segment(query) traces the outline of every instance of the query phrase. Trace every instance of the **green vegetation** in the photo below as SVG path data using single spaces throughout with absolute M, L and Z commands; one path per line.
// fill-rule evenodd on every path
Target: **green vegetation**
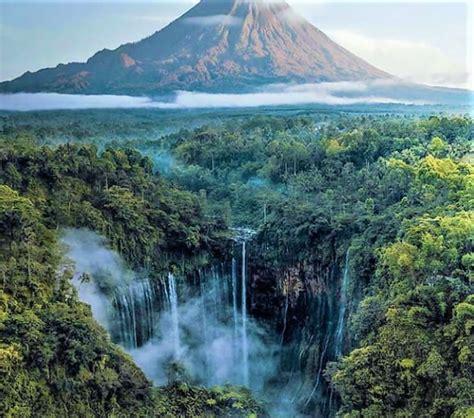
M 225 232 L 225 220 L 206 213 L 206 203 L 203 197 L 178 189 L 159 177 L 152 175 L 152 162 L 131 149 L 120 150 L 108 149 L 99 155 L 94 145 L 61 145 L 53 149 L 45 146 L 40 147 L 21 137 L 1 143 L 1 181 L 32 201 L 33 205 L 39 210 L 46 225 L 51 228 L 67 227 L 88 228 L 108 237 L 113 248 L 119 251 L 132 266 L 153 271 L 168 270 L 172 262 L 181 269 L 184 260 L 200 256 L 205 258 L 206 253 L 218 251 L 219 241 Z
M 236 417 L 245 416 L 249 418 L 263 417 L 267 416 L 262 409 L 252 398 L 251 392 L 244 388 L 220 387 L 216 387 L 209 389 L 200 388 L 183 383 L 178 383 L 170 385 L 166 388 L 157 390 L 156 403 L 158 405 L 155 410 L 156 416 L 167 416 L 171 417 L 180 416 L 194 417 L 201 416 Z
M 68 271 L 58 271 L 60 255 L 56 243 L 56 233 L 45 225 L 40 213 L 31 200 L 3 184 L 0 188 L 0 264 L 2 279 L 0 322 L 0 371 L 1 375 L 0 394 L 0 408 L 3 416 L 20 417 L 37 416 L 100 415 L 118 414 L 122 411 L 136 409 L 138 414 L 152 408 L 151 388 L 144 376 L 119 349 L 111 344 L 106 334 L 93 320 L 89 309 L 77 301 L 68 280 Z
M 411 165 L 399 160 L 390 160 L 389 165 L 402 173 L 408 174 L 411 180 L 404 206 L 409 208 L 416 200 L 424 210 L 410 218 L 404 214 L 397 238 L 377 251 L 376 272 L 370 284 L 369 295 L 362 302 L 353 322 L 353 328 L 358 334 L 360 347 L 352 351 L 339 365 L 333 375 L 333 380 L 342 397 L 346 410 L 354 416 L 378 416 L 385 414 L 396 416 L 418 415 L 423 416 L 471 416 L 474 390 L 474 333 L 474 274 L 473 255 L 474 220 L 472 191 L 474 170 L 471 166 L 448 159 L 438 159 L 430 155 Z
M 95 322 L 88 307 L 79 302 L 70 281 L 71 272 L 61 264 L 61 250 L 58 245 L 58 228 L 70 226 L 90 228 L 108 236 L 112 245 L 134 265 L 157 271 L 163 268 L 185 269 L 202 262 L 214 251 L 219 252 L 219 241 L 225 232 L 223 220 L 206 215 L 204 198 L 179 190 L 150 173 L 150 162 L 135 152 L 107 150 L 100 157 L 93 146 L 61 146 L 53 150 L 16 138 L 0 144 L 0 234 L 0 274 L 2 286 L 0 292 L 0 415 L 13 417 L 48 416 L 163 416 L 164 412 L 191 415 L 243 415 L 260 409 L 247 392 L 226 388 L 208 390 L 184 385 L 154 390 L 143 374 Z
M 235 222 L 251 224 L 260 228 L 258 257 L 264 259 L 267 266 L 291 266 L 313 262 L 329 264 L 350 245 L 352 257 L 351 264 L 358 280 L 352 285 L 354 298 L 361 294 L 360 308 L 354 310 L 349 333 L 354 336 L 354 350 L 332 370 L 332 380 L 342 399 L 343 409 L 355 416 L 467 416 L 473 406 L 474 382 L 473 292 L 474 288 L 473 253 L 474 223 L 474 168 L 470 162 L 473 133 L 472 120 L 463 117 L 443 118 L 434 117 L 420 120 L 361 117 L 343 120 L 316 130 L 310 119 L 256 119 L 235 128 L 202 128 L 190 133 L 180 133 L 169 137 L 173 155 L 188 165 L 175 173 L 175 180 L 193 190 L 205 189 L 210 201 L 231 206 Z
M 66 226 L 90 228 L 106 236 L 132 266 L 158 273 L 170 268 L 190 271 L 226 254 L 230 225 L 255 227 L 259 231 L 250 268 L 270 268 L 277 272 L 294 267 L 309 269 L 309 265 L 329 266 L 342 258 L 348 246 L 351 250 L 350 350 L 340 362 L 328 364 L 326 375 L 340 397 L 341 411 L 355 417 L 406 416 L 470 417 L 474 411 L 474 252 L 474 168 L 472 164 L 473 123 L 469 117 L 434 117 L 310 115 L 302 117 L 261 117 L 225 121 L 191 130 L 182 130 L 160 138 L 145 133 L 119 134 L 111 143 L 92 145 L 64 144 L 52 148 L 38 144 L 64 142 L 63 133 L 38 134 L 39 121 L 22 122 L 22 130 L 6 117 L 0 147 L 0 266 L 0 339 L 1 407 L 12 416 L 32 416 L 34 405 L 42 404 L 42 415 L 88 414 L 117 415 L 127 413 L 164 415 L 241 414 L 260 411 L 247 392 L 230 388 L 206 390 L 179 381 L 154 392 L 141 373 L 92 320 L 89 310 L 78 302 L 69 283 L 68 271 L 58 272 L 60 250 L 57 246 L 57 229 Z M 88 142 L 80 124 L 80 139 L 70 131 L 68 142 Z M 101 120 L 89 127 L 93 138 Z M 153 175 L 153 165 L 162 175 Z

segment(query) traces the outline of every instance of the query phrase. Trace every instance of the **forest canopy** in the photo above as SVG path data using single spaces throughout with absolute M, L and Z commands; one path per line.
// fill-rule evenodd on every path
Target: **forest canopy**
M 0 320 L 0 361 L 2 408 L 14 416 L 30 416 L 39 398 L 46 414 L 65 413 L 69 401 L 73 410 L 111 415 L 136 408 L 146 414 L 161 407 L 191 414 L 228 411 L 228 399 L 241 396 L 245 411 L 261 411 L 246 391 L 227 396 L 218 388 L 214 392 L 191 386 L 170 386 L 162 392 L 153 392 L 149 382 L 118 346 L 112 345 L 104 331 L 94 322 L 86 305 L 79 303 L 70 284 L 70 272 L 58 270 L 61 258 L 58 230 L 68 227 L 91 229 L 108 238 L 110 245 L 134 267 L 157 275 L 170 270 L 189 273 L 218 260 L 226 260 L 233 227 L 244 226 L 257 230 L 248 268 L 270 275 L 260 298 L 268 294 L 279 307 L 284 306 L 284 295 L 278 293 L 281 277 L 297 268 L 302 286 L 286 289 L 297 301 L 290 308 L 295 328 L 311 326 L 310 312 L 301 313 L 303 293 L 312 291 L 310 277 L 316 269 L 341 264 L 350 250 L 351 291 L 344 356 L 327 362 L 324 374 L 328 392 L 335 391 L 340 411 L 354 417 L 405 416 L 470 417 L 474 412 L 474 251 L 474 213 L 473 120 L 466 116 L 433 116 L 314 114 L 299 116 L 257 116 L 253 118 L 230 118 L 199 125 L 194 118 L 187 129 L 132 130 L 105 141 L 99 139 L 111 122 L 105 113 L 77 134 L 67 126 L 68 116 L 61 113 L 57 127 L 44 133 L 33 117 L 3 118 L 0 140 L 0 271 L 2 282 Z M 255 294 L 251 314 L 267 320 L 273 315 Z M 304 368 L 307 380 L 316 380 L 314 368 Z M 310 354 L 301 354 L 301 361 L 311 364 Z

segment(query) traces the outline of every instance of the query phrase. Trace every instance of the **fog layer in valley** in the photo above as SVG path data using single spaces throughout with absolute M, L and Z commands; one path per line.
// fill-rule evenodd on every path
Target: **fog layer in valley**
M 330 82 L 314 84 L 287 84 L 270 85 L 259 89 L 252 93 L 236 94 L 225 94 L 184 91 L 178 91 L 169 101 L 158 98 L 105 95 L 78 95 L 51 93 L 28 93 L 6 94 L 0 95 L 0 110 L 15 111 L 108 108 L 153 108 L 166 110 L 181 109 L 232 108 L 314 104 L 333 105 L 380 104 L 399 104 L 416 105 L 443 103 L 444 98 L 420 94 L 414 94 L 413 87 L 408 84 L 393 80 L 375 80 L 363 82 Z M 465 100 L 463 93 L 456 93 L 461 95 L 460 100 Z

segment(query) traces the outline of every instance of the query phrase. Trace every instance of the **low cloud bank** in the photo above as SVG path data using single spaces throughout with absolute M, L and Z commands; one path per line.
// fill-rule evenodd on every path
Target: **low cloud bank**
M 140 108 L 149 107 L 153 102 L 150 98 L 142 97 L 103 95 L 78 95 L 51 93 L 17 93 L 15 94 L 0 94 L 0 110 L 13 111 L 55 110 L 68 109 L 76 110 L 81 109 L 130 108 Z
M 214 94 L 182 91 L 178 92 L 174 102 L 167 104 L 163 108 L 173 109 L 186 108 L 238 108 L 272 106 L 317 104 L 334 105 L 377 104 L 423 104 L 427 102 L 400 99 L 369 94 L 370 83 L 353 82 L 341 82 L 339 83 L 327 83 L 296 85 L 281 85 L 269 86 L 254 93 L 242 94 Z M 354 91 L 361 95 L 353 95 Z
M 15 111 L 74 109 L 137 108 L 152 108 L 168 110 L 181 109 L 230 108 L 241 108 L 271 106 L 320 104 L 329 105 L 386 104 L 399 104 L 416 105 L 432 104 L 430 100 L 425 100 L 421 97 L 414 98 L 409 94 L 400 94 L 399 88 L 409 91 L 410 85 L 393 80 L 374 80 L 362 82 L 330 82 L 294 85 L 280 84 L 265 86 L 252 93 L 234 94 L 224 94 L 183 91 L 178 91 L 172 100 L 168 101 L 146 97 L 103 95 L 76 95 L 52 93 L 32 93 L 0 94 L 0 110 Z

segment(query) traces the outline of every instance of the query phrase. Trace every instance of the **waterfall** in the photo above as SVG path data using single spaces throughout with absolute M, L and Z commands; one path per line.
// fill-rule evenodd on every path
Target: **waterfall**
M 347 305 L 347 293 L 350 280 L 349 269 L 350 253 L 349 248 L 346 253 L 344 270 L 343 275 L 342 281 L 340 289 L 339 307 L 338 320 L 337 327 L 335 335 L 335 357 L 337 358 L 341 357 L 343 353 L 344 337 L 344 330 L 345 320 Z
M 126 348 L 136 348 L 138 345 L 136 330 L 136 326 L 135 311 L 133 297 L 127 292 L 119 292 L 115 297 L 114 304 L 116 307 L 120 319 L 119 323 L 120 331 L 120 343 Z
M 247 243 L 256 232 L 252 230 L 243 228 L 238 228 L 234 230 L 235 234 L 235 241 L 241 244 L 241 266 L 240 295 L 241 299 L 240 310 L 240 332 L 236 332 L 240 337 L 241 341 L 240 342 L 241 351 L 240 356 L 242 374 L 242 385 L 249 387 L 249 352 L 248 323 L 247 300 Z M 232 282 L 233 296 L 232 300 L 233 306 L 234 323 L 237 323 L 237 270 L 235 260 L 233 260 L 232 267 Z
M 176 282 L 175 278 L 173 274 L 169 273 L 168 276 L 168 293 L 170 309 L 171 317 L 171 335 L 174 352 L 174 359 L 177 360 L 180 358 L 180 354 L 181 350 L 180 343 L 179 317 L 178 308 L 178 298 L 176 288 Z
M 203 335 L 202 333 L 206 347 L 209 343 L 209 339 L 207 319 L 206 302 L 206 298 L 202 295 L 205 295 L 205 284 L 203 279 L 203 275 L 200 270 L 198 275 L 199 279 L 199 286 L 201 298 L 200 305 L 200 310 L 202 325 Z M 208 370 L 211 359 L 209 357 L 207 353 L 206 353 L 204 361 L 205 361 L 205 371 L 206 369 L 205 377 L 206 381 L 208 378 Z
M 304 405 L 307 406 L 313 397 L 320 384 L 322 375 L 323 375 L 323 371 L 324 363 L 326 358 L 326 354 L 329 344 L 330 336 L 328 332 L 325 337 L 323 348 L 321 353 L 319 357 L 319 366 L 317 374 L 316 382 L 313 388 Z
M 74 284 L 81 300 L 90 305 L 94 316 L 110 334 L 112 341 L 122 346 L 133 358 L 136 363 L 155 384 L 162 385 L 169 383 L 169 366 L 178 361 L 193 381 L 206 386 L 229 384 L 250 386 L 254 390 L 262 390 L 274 367 L 275 359 L 272 346 L 263 340 L 263 331 L 254 323 L 248 313 L 247 301 L 248 259 L 248 244 L 253 232 L 243 229 L 236 234 L 235 256 L 231 263 L 216 264 L 191 276 L 176 277 L 171 273 L 159 278 L 149 279 L 128 269 L 116 253 L 106 248 L 103 239 L 90 232 L 73 231 L 64 238 L 69 248 L 68 256 L 75 264 Z
M 233 317 L 234 339 L 234 345 L 238 344 L 237 343 L 238 337 L 238 317 L 237 294 L 237 265 L 235 257 L 233 257 L 232 260 L 231 282 L 232 292 L 232 307 Z
M 227 263 L 217 264 L 188 276 L 176 277 L 170 273 L 159 278 L 149 279 L 128 269 L 117 254 L 105 247 L 103 239 L 90 232 L 72 231 L 64 239 L 69 248 L 68 256 L 76 263 L 73 283 L 81 300 L 91 306 L 94 317 L 110 334 L 112 340 L 126 350 L 151 381 L 158 385 L 165 385 L 170 382 L 169 368 L 177 361 L 193 382 L 207 386 L 228 384 L 243 385 L 260 392 L 270 388 L 275 417 L 281 411 L 287 412 L 300 402 L 303 409 L 317 408 L 318 416 L 331 416 L 325 413 L 332 409 L 329 390 L 323 376 L 323 370 L 328 361 L 341 356 L 344 351 L 345 326 L 347 322 L 350 280 L 350 254 L 348 249 L 342 271 L 335 266 L 324 276 L 318 272 L 328 283 L 328 292 L 308 300 L 306 309 L 312 313 L 301 330 L 295 330 L 290 316 L 292 305 L 289 282 L 284 283 L 282 307 L 282 328 L 279 335 L 271 335 L 257 325 L 250 316 L 247 296 L 252 296 L 248 287 L 250 242 L 253 232 L 245 229 L 234 230 L 234 257 Z M 307 380 L 306 364 L 310 365 L 315 374 L 312 383 Z M 278 354 L 277 349 L 286 351 L 284 356 Z M 324 396 L 329 398 L 326 406 Z M 276 405 L 284 405 L 281 410 Z
M 118 340 L 121 345 L 128 349 L 137 348 L 153 337 L 154 333 L 155 319 L 155 304 L 157 297 L 154 286 L 149 279 L 138 279 L 125 286 L 119 287 L 115 289 L 112 301 L 118 326 Z
M 283 321 L 283 326 L 280 338 L 280 352 L 282 349 L 285 337 L 285 334 L 287 327 L 288 312 L 289 306 L 289 287 L 288 285 L 285 291 L 286 291 L 285 304 L 284 308 Z
M 248 356 L 248 347 L 247 324 L 247 312 L 246 289 L 246 243 L 245 238 L 242 242 L 242 271 L 241 278 L 242 284 L 241 288 L 242 298 L 242 305 L 241 309 L 242 321 L 242 355 L 243 377 L 243 384 L 248 387 L 249 383 L 249 379 Z

